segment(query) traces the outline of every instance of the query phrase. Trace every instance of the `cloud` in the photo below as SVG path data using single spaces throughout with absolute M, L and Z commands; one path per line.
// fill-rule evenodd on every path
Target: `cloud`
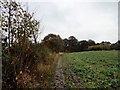
M 29 0 L 29 2 L 118 2 L 120 0 Z M 24 2 L 28 2 L 28 0 L 19 0 L 17 1 Z
M 118 38 L 118 3 L 116 2 L 37 2 L 39 3 L 33 2 L 35 3 L 29 3 L 29 10 L 32 12 L 36 11 L 36 13 L 35 17 L 39 20 L 41 20 L 42 17 L 41 26 L 45 27 L 44 31 L 42 34 L 42 38 L 48 34 L 48 33 L 52 33 L 59 34 L 62 38 L 66 38 L 72 35 L 76 37 L 78 40 L 82 40 L 84 39 L 89 40 L 87 39 L 92 39 L 98 42 L 102 41 L 103 40 L 107 40 L 112 42 L 116 42 Z

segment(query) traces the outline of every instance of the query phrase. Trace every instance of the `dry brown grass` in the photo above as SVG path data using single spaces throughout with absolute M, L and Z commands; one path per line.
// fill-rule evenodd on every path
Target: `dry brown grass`
M 55 54 L 51 54 L 52 58 L 53 56 L 54 58 L 51 63 L 48 64 L 40 63 L 37 64 L 37 70 L 38 70 L 37 74 L 37 78 L 36 78 L 40 85 L 38 86 L 41 88 L 48 88 L 52 87 L 53 83 L 53 78 L 55 71 L 56 63 Z
M 32 86 L 32 82 L 33 78 L 30 74 L 26 73 L 22 73 L 17 76 L 16 77 L 17 83 L 17 87 L 19 88 L 23 87 L 21 88 L 30 88 Z

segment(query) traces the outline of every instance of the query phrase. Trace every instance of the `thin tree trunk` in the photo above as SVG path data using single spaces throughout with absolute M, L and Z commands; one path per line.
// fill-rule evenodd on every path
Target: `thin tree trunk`
M 10 50 L 10 39 L 11 27 L 11 0 L 10 1 L 9 7 L 9 11 L 8 24 L 8 50 Z M 8 51 L 9 56 L 10 55 L 10 51 Z

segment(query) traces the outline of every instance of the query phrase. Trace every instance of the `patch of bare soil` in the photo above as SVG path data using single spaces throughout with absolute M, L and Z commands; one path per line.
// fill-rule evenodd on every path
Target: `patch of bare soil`
M 61 60 L 61 56 L 58 56 L 57 64 L 54 78 L 54 88 L 60 89 L 64 89 L 65 87 L 65 79 L 62 68 Z

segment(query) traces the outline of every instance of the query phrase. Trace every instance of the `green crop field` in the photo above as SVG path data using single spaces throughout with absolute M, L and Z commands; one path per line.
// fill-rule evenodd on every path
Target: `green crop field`
M 68 53 L 64 54 L 62 58 L 64 71 L 64 73 L 66 69 L 65 68 L 65 64 L 70 66 L 69 68 L 75 73 L 78 79 L 82 85 L 83 87 L 88 88 L 106 88 L 110 89 L 114 90 L 112 89 L 116 89 L 118 88 L 120 84 L 119 81 L 120 75 L 119 70 L 118 68 L 120 67 L 119 62 L 118 51 L 84 51 L 86 52 L 82 52 Z M 69 84 L 68 81 L 67 84 Z M 72 80 L 71 82 L 73 83 Z M 74 88 L 74 83 L 73 86 Z

